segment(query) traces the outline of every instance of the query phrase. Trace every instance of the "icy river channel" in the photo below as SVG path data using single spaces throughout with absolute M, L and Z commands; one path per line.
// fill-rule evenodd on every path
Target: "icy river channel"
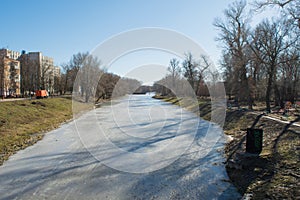
M 237 191 L 228 180 L 225 168 L 224 146 L 226 141 L 221 128 L 200 118 L 193 114 L 169 103 L 154 99 L 149 95 L 129 95 L 110 104 L 93 110 L 51 132 L 47 133 L 43 139 L 34 145 L 27 148 L 10 157 L 0 168 L 0 199 L 129 199 L 241 199 Z

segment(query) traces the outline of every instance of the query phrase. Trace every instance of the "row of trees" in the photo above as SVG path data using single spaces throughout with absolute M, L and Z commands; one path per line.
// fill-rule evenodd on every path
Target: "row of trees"
M 210 67 L 212 64 L 209 60 L 205 55 L 200 55 L 199 59 L 194 58 L 191 52 L 186 52 L 183 60 L 181 61 L 175 58 L 171 59 L 168 68 L 168 74 L 162 79 L 154 83 L 154 90 L 164 96 L 169 95 L 184 96 L 188 95 L 189 96 L 194 94 L 198 96 L 209 96 L 209 93 L 207 85 L 209 80 L 214 79 L 215 81 L 218 77 L 216 72 L 212 71 Z
M 230 98 L 233 96 L 240 101 L 247 102 L 249 108 L 252 109 L 254 100 L 265 100 L 267 112 L 271 111 L 271 101 L 274 100 L 276 106 L 284 107 L 284 101 L 289 101 L 294 102 L 298 96 L 299 92 L 300 70 L 300 37 L 300 17 L 300 2 L 295 0 L 282 1 L 258 1 L 253 5 L 256 10 L 264 8 L 266 6 L 278 6 L 283 10 L 280 18 L 264 19 L 256 27 L 251 27 L 250 18 L 251 14 L 247 10 L 247 5 L 245 1 L 238 1 L 233 3 L 224 11 L 225 16 L 225 20 L 217 19 L 213 25 L 218 28 L 220 32 L 218 39 L 223 45 L 223 57 L 221 65 L 224 70 L 224 77 L 226 85 L 226 90 Z
M 226 92 L 229 98 L 248 105 L 251 110 L 255 101 L 265 101 L 267 111 L 270 112 L 271 108 L 271 102 L 274 101 L 276 106 L 284 107 L 284 101 L 296 101 L 300 91 L 299 85 L 300 79 L 300 2 L 296 0 L 277 1 L 257 1 L 253 4 L 247 5 L 246 1 L 242 0 L 233 3 L 224 11 L 225 19 L 215 19 L 214 26 L 220 31 L 217 40 L 223 45 L 222 58 L 220 63 L 222 68 Z M 174 94 L 175 90 L 177 95 L 181 95 L 180 90 L 184 93 L 185 89 L 184 83 L 187 81 L 197 96 L 209 96 L 208 88 L 210 88 L 209 84 L 214 83 L 221 77 L 217 72 L 211 71 L 209 59 L 203 55 L 200 55 L 200 59 L 196 60 L 191 53 L 186 53 L 184 58 L 180 66 L 180 61 L 176 59 L 171 60 L 168 69 L 169 73 L 165 78 L 155 83 L 155 89 L 163 95 L 167 95 Z M 251 13 L 260 11 L 268 6 L 279 7 L 281 10 L 281 17 L 270 19 L 263 19 L 256 27 L 251 27 Z
M 132 93 L 139 87 L 141 86 L 141 83 L 135 79 L 123 78 L 115 74 L 107 72 L 104 67 L 102 67 L 101 62 L 97 57 L 93 56 L 88 53 L 78 53 L 74 54 L 68 63 L 63 65 L 63 72 L 57 82 L 58 83 L 56 86 L 58 91 L 62 94 L 69 93 L 73 93 L 76 98 L 81 101 L 88 102 L 93 101 L 91 102 L 98 101 L 101 99 L 107 99 Z

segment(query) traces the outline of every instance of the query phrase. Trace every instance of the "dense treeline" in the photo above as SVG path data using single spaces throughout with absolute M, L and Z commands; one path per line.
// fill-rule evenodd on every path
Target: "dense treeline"
M 215 19 L 214 26 L 220 31 L 217 39 L 222 45 L 222 58 L 220 63 L 223 73 L 223 78 L 225 85 L 226 93 L 229 99 L 234 99 L 239 102 L 247 105 L 251 109 L 256 101 L 265 101 L 267 111 L 270 112 L 272 102 L 277 106 L 284 107 L 285 101 L 295 102 L 299 96 L 300 92 L 299 84 L 300 80 L 300 4 L 299 0 L 272 1 L 272 0 L 258 1 L 248 5 L 244 0 L 232 3 L 224 12 L 224 19 Z M 210 63 L 205 56 L 201 56 L 200 61 L 195 61 L 191 53 L 187 53 L 180 67 L 179 61 L 175 59 L 170 61 L 169 70 L 170 73 L 163 79 L 156 83 L 156 87 L 162 95 L 168 95 L 172 93 L 171 89 L 180 86 L 183 79 L 187 80 L 197 96 L 206 96 L 208 92 L 207 88 L 208 82 L 204 83 L 205 78 L 209 75 L 209 80 L 218 80 L 219 74 L 209 70 Z M 280 16 L 269 19 L 264 19 L 252 28 L 251 23 L 251 16 L 267 7 L 279 7 Z M 169 88 L 161 86 L 162 85 L 168 86 Z
M 75 94 L 76 98 L 80 98 L 79 100 L 86 102 L 94 101 L 98 101 L 101 99 L 110 99 L 110 98 L 132 93 L 142 84 L 135 79 L 123 78 L 115 74 L 107 72 L 101 65 L 101 61 L 96 57 L 93 56 L 88 53 L 78 53 L 74 54 L 68 63 L 63 65 L 63 72 L 59 80 L 57 80 L 56 90 L 63 94 L 67 93 L 71 93 Z

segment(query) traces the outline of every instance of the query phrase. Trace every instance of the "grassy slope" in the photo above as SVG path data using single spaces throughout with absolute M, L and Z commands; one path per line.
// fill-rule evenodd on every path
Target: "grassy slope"
M 43 133 L 50 130 L 57 128 L 60 124 L 68 120 L 72 117 L 72 100 L 65 98 L 48 98 L 50 99 L 32 100 L 28 100 L 5 102 L 0 102 L 0 165 L 5 160 L 11 155 L 17 151 L 35 143 L 43 137 Z
M 197 105 L 193 105 L 194 101 L 182 98 L 172 97 L 167 97 L 155 96 L 154 98 L 163 100 L 164 101 L 186 108 L 186 109 L 191 111 L 195 111 L 195 108 L 198 107 L 199 109 L 200 117 L 204 119 L 209 121 L 211 118 L 211 101 L 208 99 L 198 99 L 198 103 Z
M 248 193 L 252 194 L 254 199 L 293 199 L 300 196 L 300 185 L 299 181 L 300 177 L 300 128 L 295 127 L 264 118 L 260 115 L 256 115 L 252 113 L 241 110 L 232 110 L 227 112 L 224 127 L 224 131 L 227 135 L 231 135 L 233 140 L 226 145 L 226 152 L 228 160 L 235 160 L 235 166 L 230 168 L 227 164 L 227 171 L 230 178 L 233 183 L 238 189 L 241 194 Z M 245 129 L 252 126 L 259 128 L 263 128 L 264 132 L 263 152 L 258 156 L 245 157 L 245 137 L 246 133 Z M 200 116 L 206 120 L 210 120 L 210 112 L 211 106 L 209 101 L 199 99 Z M 158 97 L 163 100 L 180 106 L 183 100 L 172 97 L 166 98 Z
M 227 167 L 228 174 L 233 183 L 242 194 L 247 193 L 252 194 L 254 199 L 293 199 L 300 196 L 300 186 L 299 182 L 300 174 L 300 164 L 299 160 L 300 152 L 300 128 L 278 122 L 265 118 L 261 115 L 256 115 L 249 112 L 237 111 L 231 111 L 227 113 L 227 117 L 224 129 L 225 133 L 233 136 L 234 139 L 228 144 L 226 150 L 229 160 L 233 160 L 237 167 Z M 246 133 L 245 129 L 253 125 L 257 128 L 261 128 L 264 130 L 263 141 L 263 150 L 259 156 L 246 156 L 245 151 L 245 137 Z

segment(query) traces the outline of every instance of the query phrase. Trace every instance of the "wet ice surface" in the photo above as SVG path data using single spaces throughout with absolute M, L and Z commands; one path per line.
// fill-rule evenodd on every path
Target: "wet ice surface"
M 11 157 L 0 169 L 0 199 L 236 199 L 240 198 L 235 188 L 229 183 L 224 164 L 223 148 L 225 140 L 219 127 L 199 119 L 195 115 L 182 110 L 178 107 L 164 102 L 152 99 L 146 95 L 132 96 L 121 99 L 115 104 L 95 110 L 68 124 L 47 134 L 43 140 Z

